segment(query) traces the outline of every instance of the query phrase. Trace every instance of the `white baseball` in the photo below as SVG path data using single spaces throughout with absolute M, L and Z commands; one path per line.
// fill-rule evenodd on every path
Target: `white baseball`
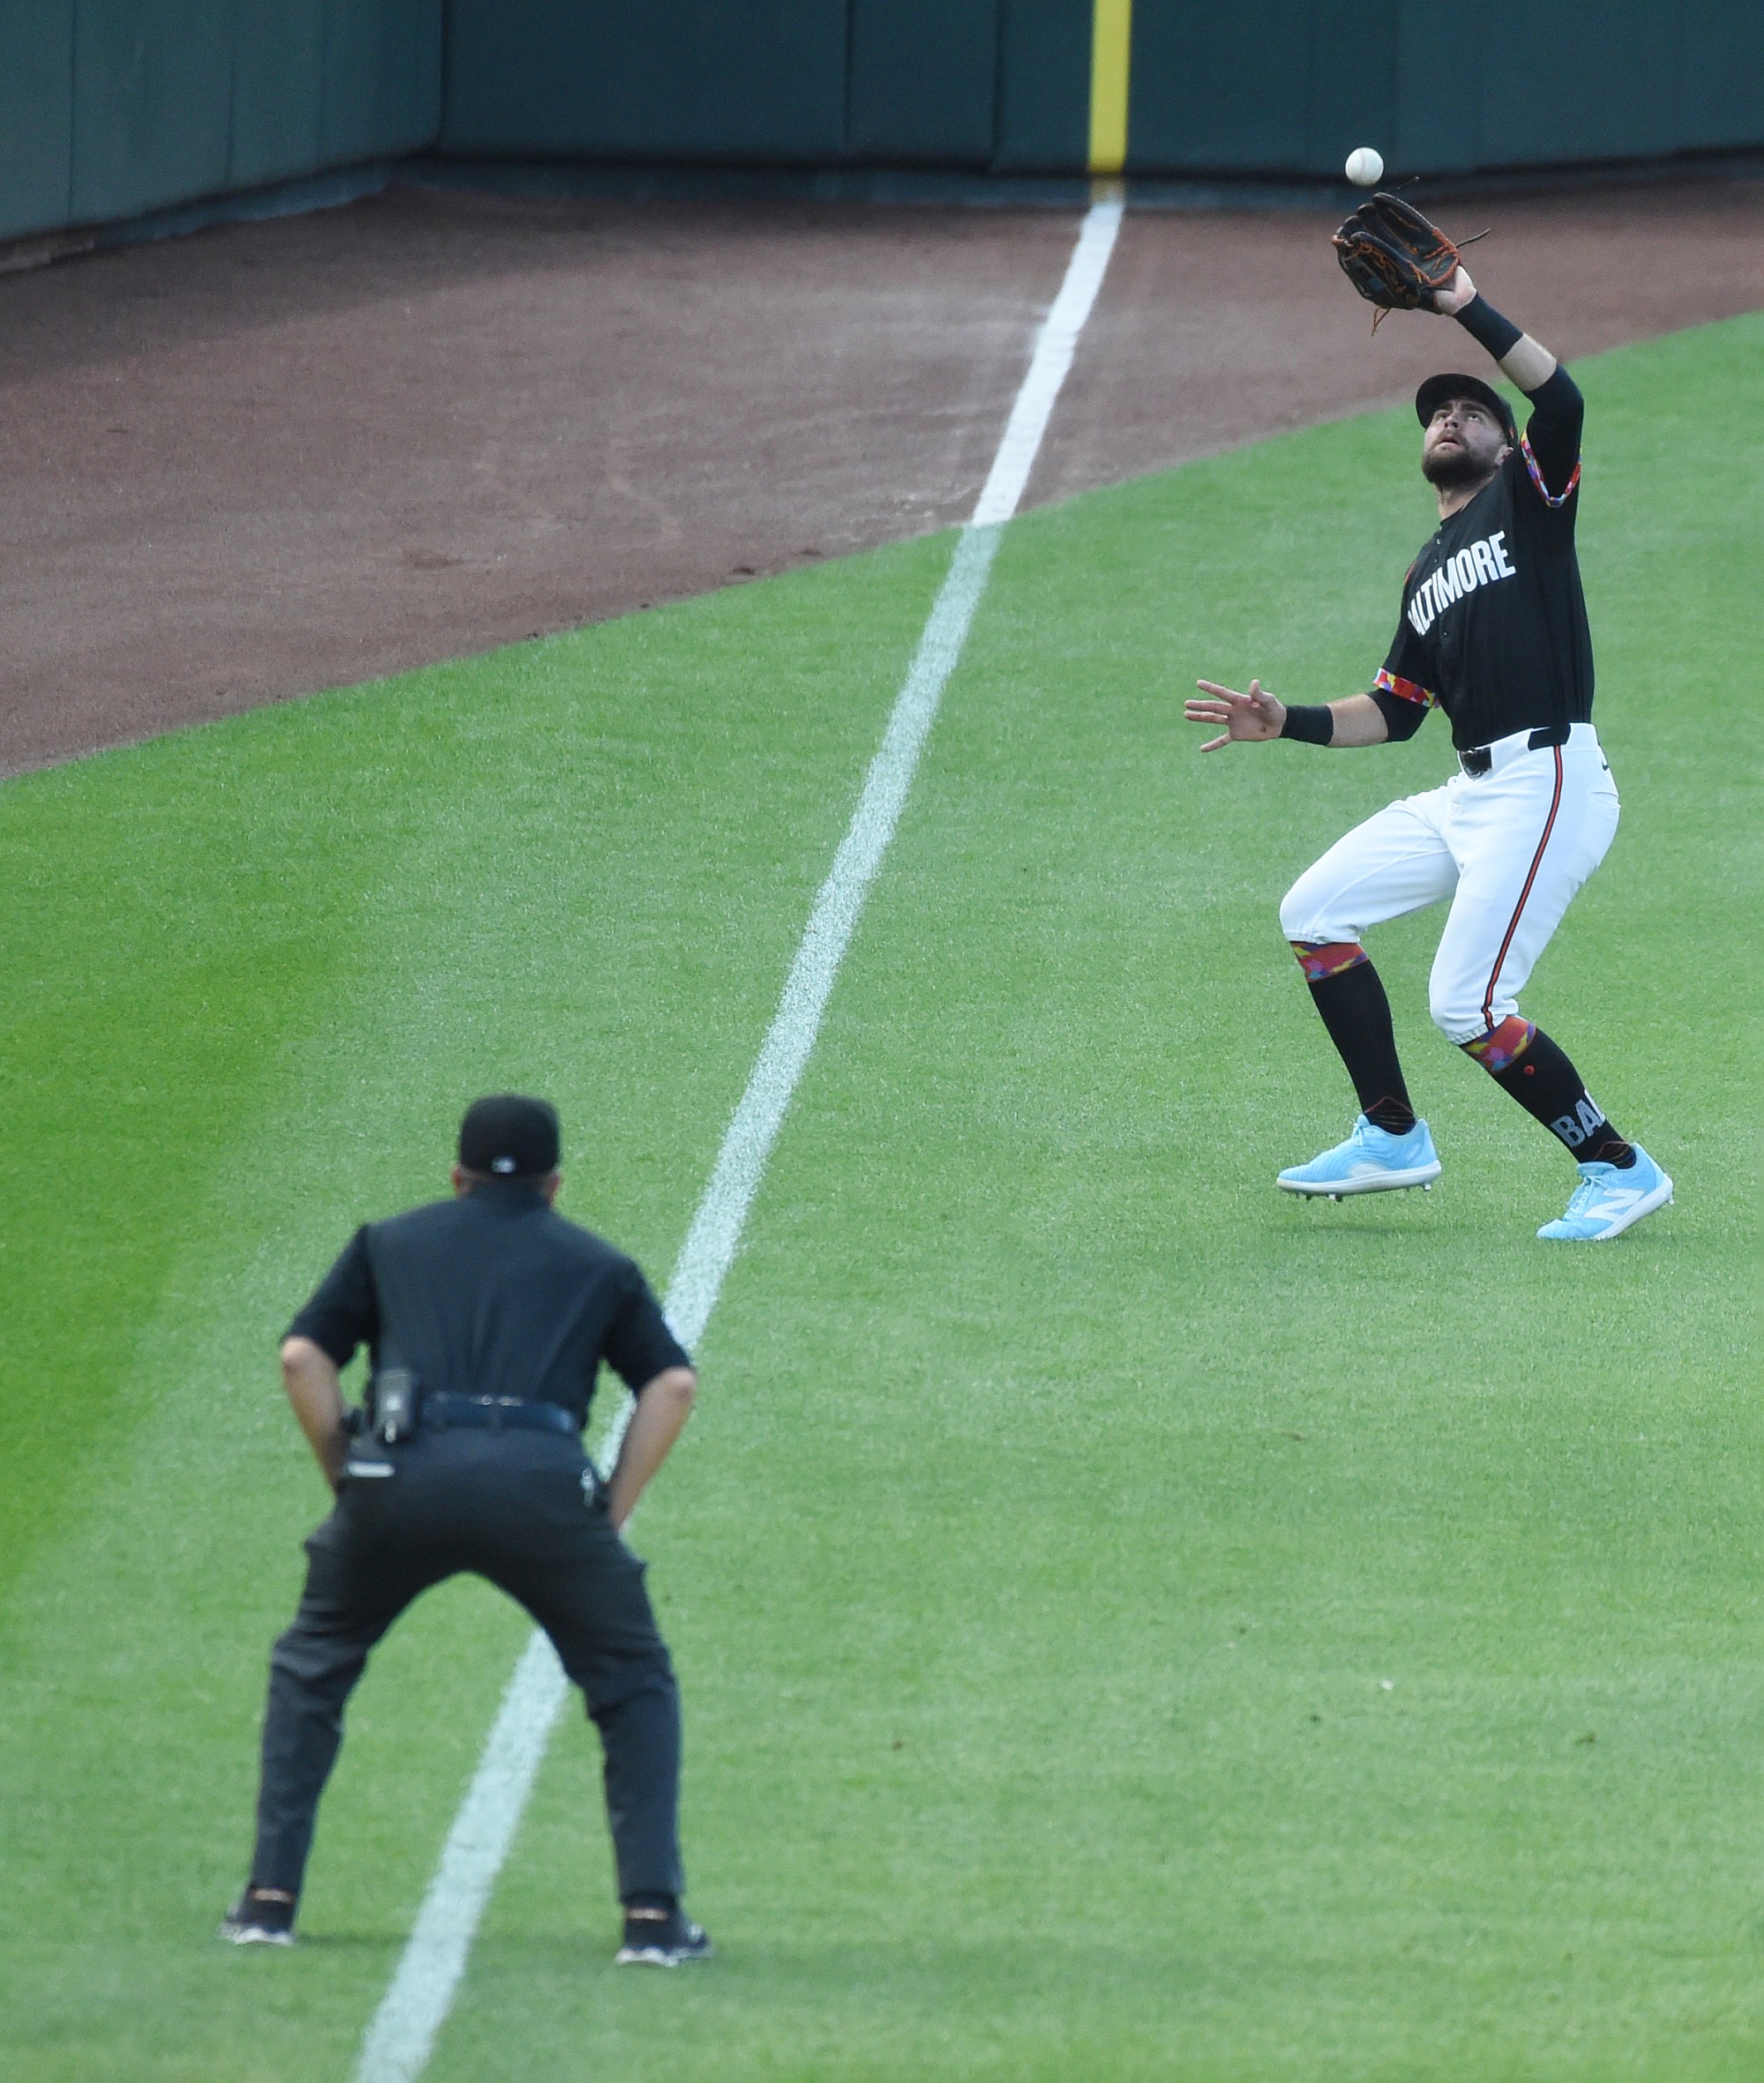
M 1364 187 L 1372 187 L 1379 182 L 1384 172 L 1384 161 L 1377 151 L 1368 146 L 1362 146 L 1351 151 L 1345 163 L 1345 173 L 1350 183 Z

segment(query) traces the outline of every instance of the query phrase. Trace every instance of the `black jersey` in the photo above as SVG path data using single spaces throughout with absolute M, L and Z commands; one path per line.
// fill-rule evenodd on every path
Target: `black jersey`
M 539 1191 L 517 1181 L 490 1180 L 455 1198 L 426 1206 L 360 1228 L 288 1333 L 310 1338 L 341 1368 L 365 1342 L 376 1364 L 408 1366 L 428 1389 L 555 1402 L 584 1422 L 601 1362 L 607 1361 L 634 1392 L 668 1367 L 690 1365 L 637 1265 L 602 1240 L 553 1212 Z
M 1398 631 L 1373 691 L 1394 738 L 1410 736 L 1432 706 L 1446 711 L 1459 750 L 1481 746 L 1519 731 L 1588 720 L 1595 689 L 1592 649 L 1574 544 L 1583 400 L 1566 372 L 1560 368 L 1533 396 L 1534 409 L 1525 434 L 1487 486 L 1439 528 L 1407 573 Z

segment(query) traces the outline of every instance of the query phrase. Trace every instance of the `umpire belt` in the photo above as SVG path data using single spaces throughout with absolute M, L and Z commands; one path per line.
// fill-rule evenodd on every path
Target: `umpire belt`
M 1568 744 L 1573 726 L 1567 723 L 1535 728 L 1528 734 L 1517 733 L 1491 743 L 1457 753 L 1461 770 L 1468 777 L 1479 778 L 1489 773 L 1496 763 L 1498 754 L 1506 757 L 1521 749 L 1518 740 L 1524 735 L 1523 749 L 1532 750 Z
M 548 1401 L 439 1392 L 424 1394 L 421 1412 L 422 1430 L 469 1429 L 544 1430 L 575 1435 L 581 1430 L 572 1414 L 563 1407 Z

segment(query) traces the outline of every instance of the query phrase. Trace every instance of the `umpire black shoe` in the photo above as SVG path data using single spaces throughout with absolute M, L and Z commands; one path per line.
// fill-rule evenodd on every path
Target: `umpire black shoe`
M 685 1962 L 710 1958 L 714 1949 L 706 1932 L 676 1907 L 672 1909 L 633 1908 L 625 1912 L 623 1942 L 614 1964 L 676 1967 Z
M 293 1897 L 282 1893 L 249 1888 L 222 1920 L 218 1935 L 224 1940 L 235 1945 L 259 1945 L 289 1947 L 295 1943 L 292 1926 L 296 1905 Z

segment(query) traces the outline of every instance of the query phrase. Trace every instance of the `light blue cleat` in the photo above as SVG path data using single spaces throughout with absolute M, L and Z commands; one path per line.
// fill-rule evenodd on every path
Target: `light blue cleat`
M 1673 1182 L 1639 1146 L 1633 1146 L 1635 1164 L 1626 1170 L 1603 1161 L 1582 1162 L 1578 1168 L 1582 1178 L 1562 1218 L 1544 1225 L 1536 1234 L 1542 1240 L 1601 1241 L 1617 1236 L 1650 1213 L 1673 1200 Z
M 1379 1128 L 1361 1114 L 1347 1139 L 1305 1165 L 1283 1169 L 1276 1180 L 1282 1190 L 1303 1195 L 1339 1199 L 1347 1195 L 1415 1187 L 1428 1189 L 1442 1170 L 1426 1122 L 1418 1120 L 1406 1135 L 1398 1136 Z

